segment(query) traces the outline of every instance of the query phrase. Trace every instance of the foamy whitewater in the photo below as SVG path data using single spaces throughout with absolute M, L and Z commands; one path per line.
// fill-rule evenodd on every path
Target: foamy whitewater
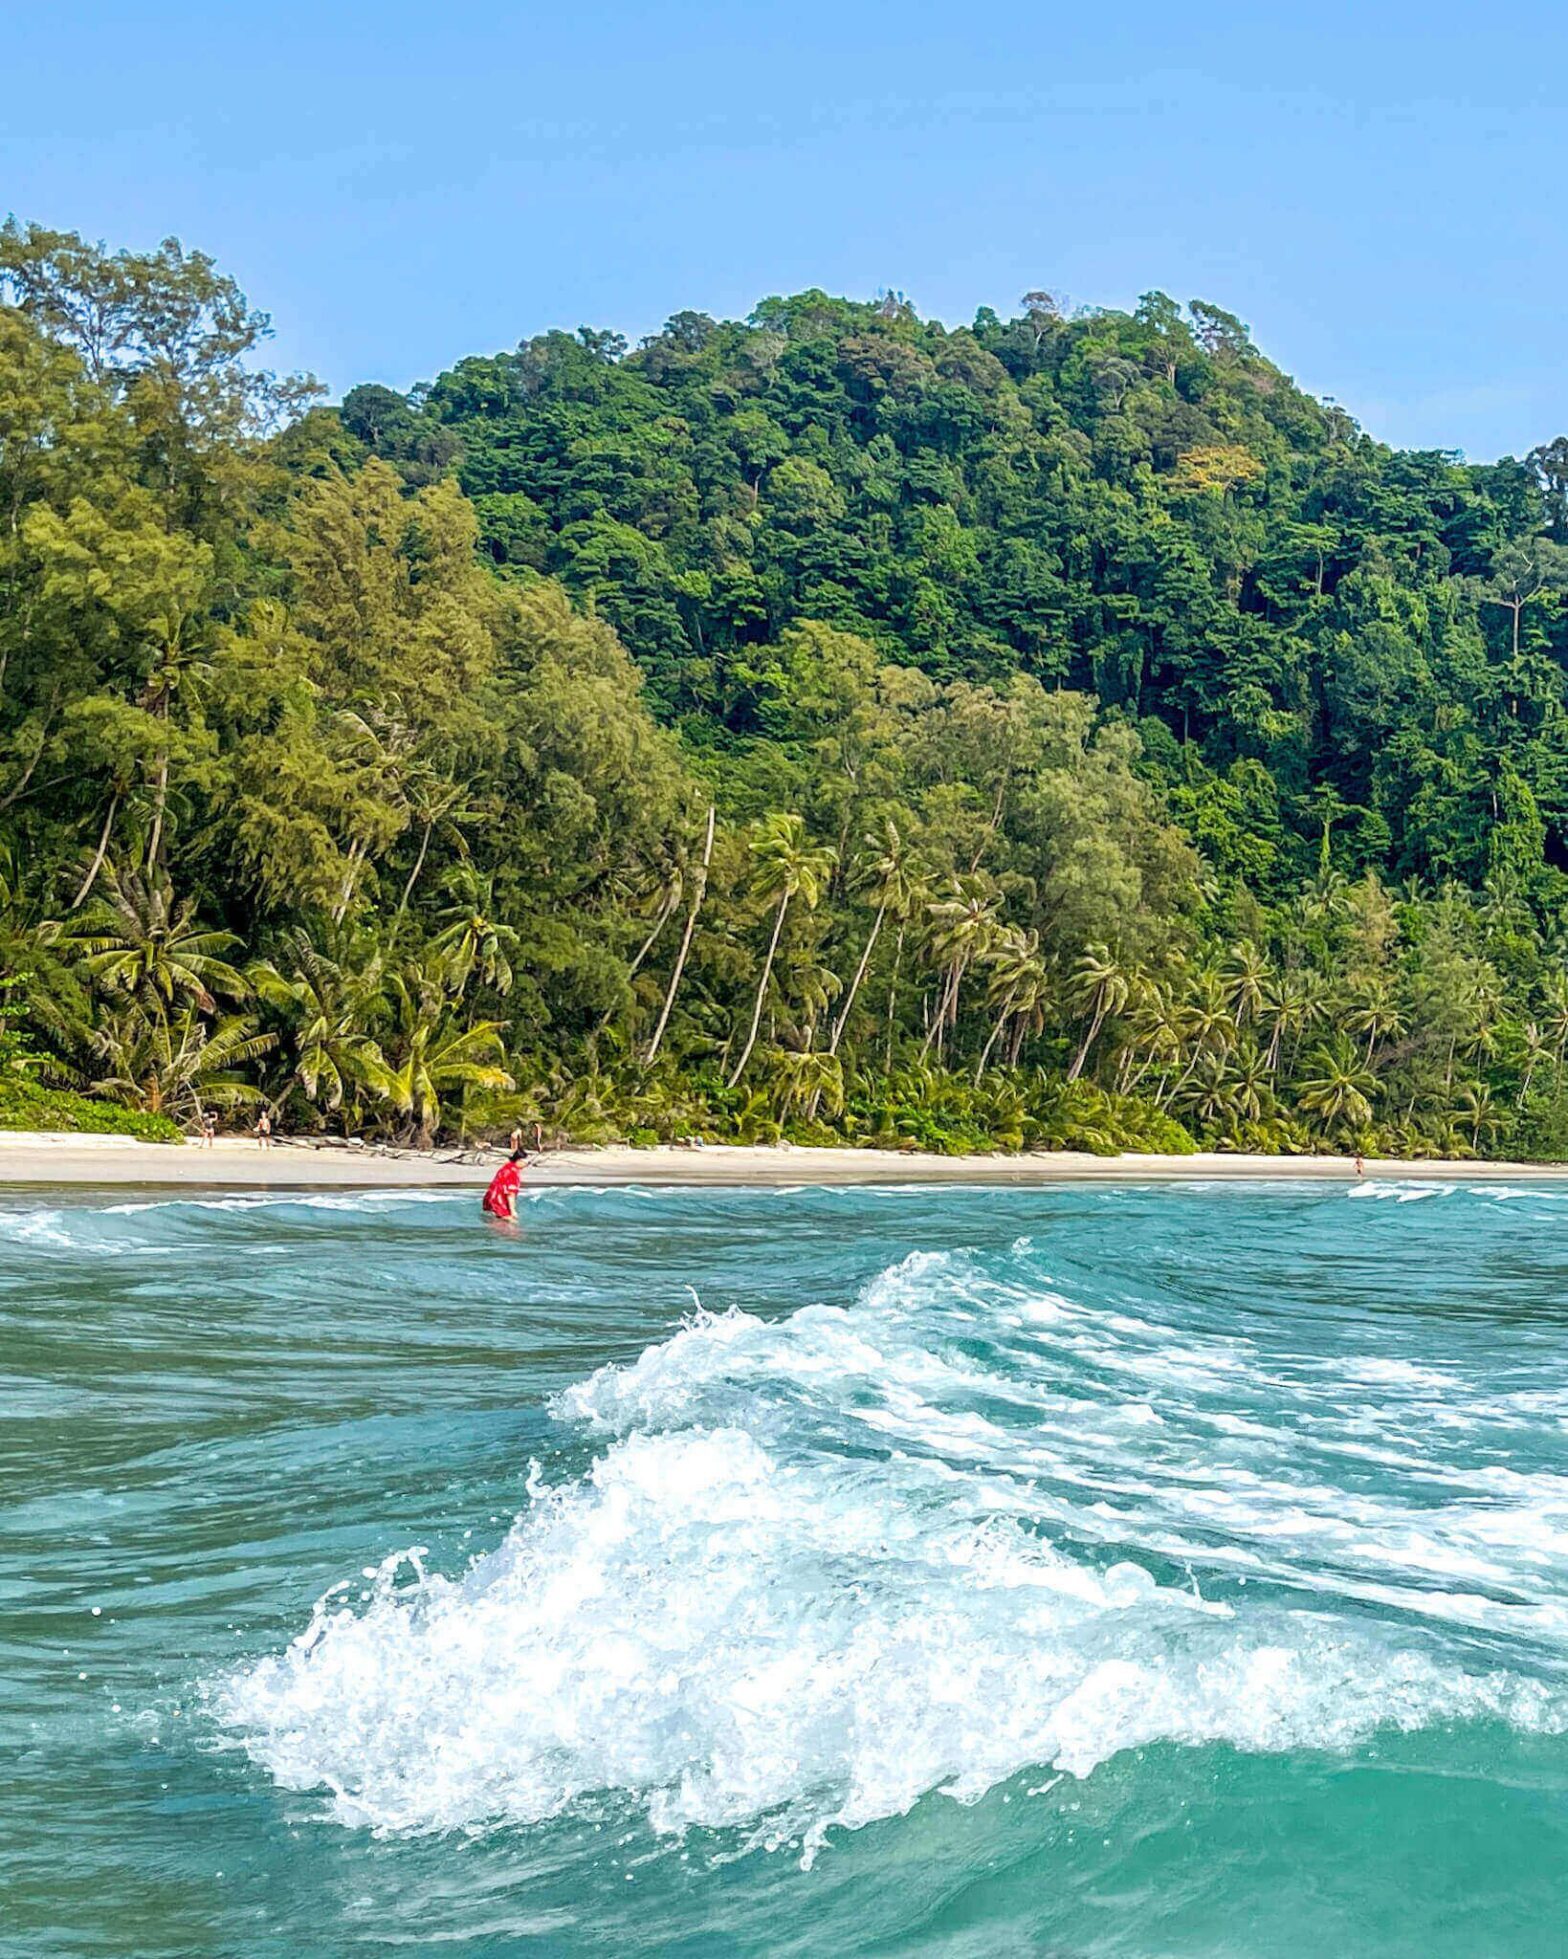
M 295 1476 L 316 1484 L 289 1534 L 331 1583 L 272 1593 L 294 1636 L 257 1637 L 226 1595 L 227 1654 L 207 1651 L 124 1714 L 177 1774 L 212 1777 L 342 1845 L 312 1855 L 405 1859 L 424 1885 L 437 1858 L 446 1936 L 482 1935 L 509 1867 L 543 1916 L 485 1951 L 664 1950 L 599 1884 L 637 1883 L 673 1925 L 733 1913 L 712 1952 L 989 1951 L 1545 1951 L 1561 1897 L 1518 1885 L 1479 1920 L 1432 1892 L 1467 1867 L 1464 1830 L 1497 1837 L 1483 1863 L 1568 1849 L 1568 1388 L 1560 1307 L 1568 1190 L 1367 1183 L 1351 1189 L 540 1193 L 515 1240 L 481 1226 L 468 1198 L 192 1199 L 13 1211 L 0 1230 L 16 1255 L 94 1266 L 124 1254 L 144 1292 L 202 1250 L 209 1270 L 255 1259 L 249 1337 L 271 1341 L 266 1302 L 301 1316 L 286 1365 L 335 1377 L 345 1350 L 408 1340 L 409 1376 L 364 1410 L 362 1440 L 303 1453 L 297 1411 L 277 1436 L 285 1509 Z M 529 1401 L 511 1356 L 524 1326 L 543 1354 L 513 1456 L 497 1400 Z M 335 1489 L 367 1512 L 333 1572 L 319 1545 Z M 403 1452 L 422 1467 L 394 1504 L 407 1525 L 376 1530 L 373 1490 Z M 950 1926 L 951 1903 L 1006 1842 L 1009 1878 Z M 483 1334 L 442 1373 L 418 1347 Z M 1299 1869 L 1294 1830 L 1319 1858 L 1341 1841 L 1348 1865 Z M 1289 1939 L 1271 1914 L 1298 1881 L 1305 1893 Z M 1417 1794 L 1432 1840 L 1398 1851 Z M 611 1351 L 573 1378 L 570 1357 L 592 1350 L 597 1315 Z M 910 1862 L 903 1901 L 863 1887 Z M 464 1859 L 490 1904 L 457 1909 Z M 1400 1874 L 1399 1855 L 1435 1858 L 1436 1878 Z M 464 1383 L 438 1421 L 419 1403 Z M 1392 1832 L 1381 1878 L 1368 1846 Z

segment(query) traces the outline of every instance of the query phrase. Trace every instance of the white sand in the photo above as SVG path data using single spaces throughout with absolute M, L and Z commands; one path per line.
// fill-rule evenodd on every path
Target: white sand
M 577 1149 L 550 1152 L 526 1170 L 529 1182 L 794 1185 L 911 1182 L 1022 1184 L 1173 1181 L 1195 1179 L 1349 1179 L 1355 1175 L 1351 1159 L 1207 1154 L 1176 1156 L 1130 1154 L 1108 1158 L 1066 1152 L 959 1157 L 873 1150 L 715 1146 L 703 1148 Z M 167 1185 L 291 1188 L 457 1185 L 481 1188 L 500 1160 L 500 1151 L 407 1151 L 283 1140 L 265 1152 L 252 1140 L 222 1140 L 214 1146 L 145 1144 L 126 1138 L 0 1131 L 0 1186 L 68 1184 Z M 1458 1181 L 1568 1180 L 1568 1167 L 1499 1163 L 1373 1160 L 1365 1166 L 1368 1177 Z

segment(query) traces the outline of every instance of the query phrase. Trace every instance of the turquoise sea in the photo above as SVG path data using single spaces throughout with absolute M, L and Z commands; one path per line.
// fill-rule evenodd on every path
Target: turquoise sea
M 431 1948 L 490 1955 L 963 1955 L 1558 1955 L 1568 1935 L 1568 1185 L 1452 1187 L 1365 1185 L 535 1191 L 515 1232 L 484 1224 L 466 1194 L 12 1196 L 0 1201 L 0 1951 L 10 1955 L 335 1955 Z

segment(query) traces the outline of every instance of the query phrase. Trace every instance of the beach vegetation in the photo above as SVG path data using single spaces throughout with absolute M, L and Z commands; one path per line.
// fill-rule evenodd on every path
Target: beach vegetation
M 1221 308 L 1149 295 L 1131 313 L 1024 302 L 961 327 L 815 292 L 764 300 L 746 321 L 682 314 L 633 349 L 616 333 L 548 331 L 457 365 L 406 395 L 369 383 L 328 407 L 311 381 L 266 370 L 267 321 L 210 258 L 173 244 L 127 253 L 15 220 L 0 229 L 0 979 L 19 1063 L 0 1069 L 6 1110 L 74 1097 L 109 1121 L 245 1120 L 265 1102 L 285 1125 L 417 1141 L 488 1135 L 522 1120 L 579 1140 L 842 1142 L 906 1149 L 1253 1150 L 1568 1157 L 1568 605 L 1556 445 L 1488 465 L 1388 448 L 1293 383 Z

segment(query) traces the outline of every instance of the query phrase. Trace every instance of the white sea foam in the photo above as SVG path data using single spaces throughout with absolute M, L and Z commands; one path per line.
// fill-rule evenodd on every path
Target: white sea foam
M 869 1285 L 853 1308 L 811 1305 L 780 1321 L 698 1310 L 672 1338 L 565 1391 L 554 1407 L 603 1451 L 581 1479 L 541 1485 L 500 1547 L 450 1579 L 394 1557 L 359 1608 L 330 1593 L 298 1641 L 220 1683 L 219 1715 L 284 1787 L 326 1790 L 341 1821 L 396 1832 L 535 1822 L 607 1797 L 640 1809 L 657 1831 L 735 1827 L 752 1843 L 796 1842 L 809 1862 L 830 1830 L 900 1813 L 930 1791 L 969 1801 L 1028 1766 L 1085 1774 L 1120 1751 L 1160 1741 L 1265 1750 L 1350 1746 L 1378 1729 L 1487 1718 L 1553 1731 L 1568 1720 L 1563 1696 L 1496 1663 L 1496 1633 L 1520 1630 L 1568 1654 L 1568 1489 L 1554 1474 L 1491 1481 L 1432 1452 L 1429 1412 L 1442 1393 L 1455 1420 L 1480 1421 L 1455 1373 L 1376 1353 L 1342 1359 L 1258 1351 L 1251 1340 L 1129 1313 L 1094 1313 L 1043 1282 L 1023 1242 L 1001 1272 L 969 1253 L 913 1254 Z
M 0 1209 L 0 1236 L 23 1245 L 70 1249 L 75 1242 L 65 1226 L 63 1213 L 59 1209 L 41 1208 L 37 1209 Z
M 348 1192 L 268 1192 L 219 1197 L 181 1197 L 135 1201 L 99 1207 L 101 1216 L 127 1216 L 169 1211 L 244 1212 L 282 1208 L 300 1208 L 340 1212 L 370 1211 L 387 1205 L 472 1202 L 472 1191 L 394 1187 Z

